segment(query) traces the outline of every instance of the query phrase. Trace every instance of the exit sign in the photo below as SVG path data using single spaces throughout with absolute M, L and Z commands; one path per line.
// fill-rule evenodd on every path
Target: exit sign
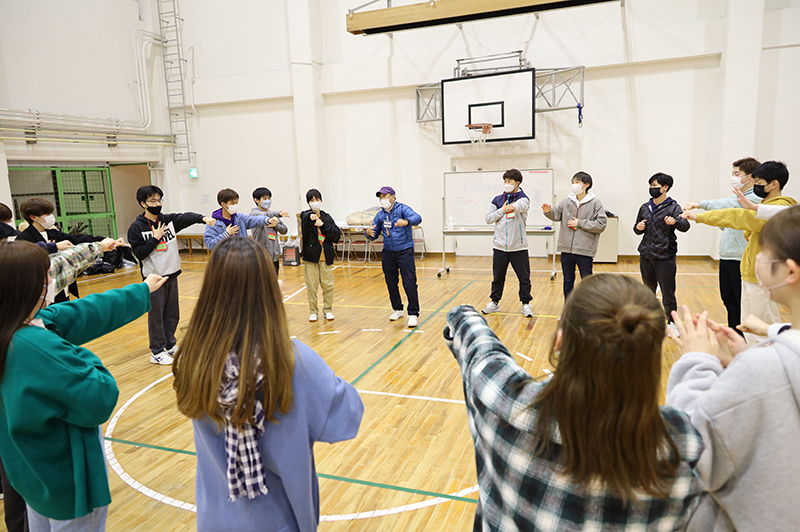
M 195 179 L 199 178 L 198 177 L 198 169 L 196 168 L 190 168 L 189 170 L 189 174 L 190 178 Z

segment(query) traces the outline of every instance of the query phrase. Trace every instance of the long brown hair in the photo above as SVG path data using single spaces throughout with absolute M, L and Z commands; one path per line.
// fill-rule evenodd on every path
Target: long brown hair
M 639 490 L 658 498 L 668 494 L 680 462 L 680 454 L 660 413 L 658 402 L 662 365 L 661 350 L 666 328 L 665 313 L 652 291 L 641 283 L 624 275 L 596 274 L 583 281 L 567 298 L 560 323 L 563 340 L 554 376 L 538 396 L 534 404 L 539 411 L 536 430 L 536 454 L 552 457 L 557 452 L 551 438 L 556 421 L 561 435 L 562 444 L 555 460 L 564 473 L 582 486 L 598 479 L 626 501 L 634 497 L 634 491 Z M 549 357 L 556 363 L 555 341 Z
M 256 399 L 262 395 L 266 420 L 275 421 L 275 408 L 286 414 L 291 410 L 293 403 L 292 380 L 295 360 L 288 330 L 288 324 L 274 267 L 266 249 L 250 238 L 228 238 L 215 247 L 208 263 L 199 297 L 184 339 L 175 357 L 173 370 L 178 409 L 189 418 L 196 419 L 206 415 L 221 426 L 225 421 L 217 402 L 227 355 L 232 352 L 238 357 L 240 372 L 238 385 L 239 395 L 232 414 L 232 422 L 239 427 L 252 418 Z M 257 367 L 260 362 L 264 382 L 257 388 Z
M 21 241 L 7 242 L 0 242 L 0 304 L 0 382 L 4 373 L 7 352 L 10 346 L 13 335 L 22 328 L 33 310 L 41 303 L 41 297 L 46 284 L 50 261 L 47 253 L 41 248 L 29 242 Z

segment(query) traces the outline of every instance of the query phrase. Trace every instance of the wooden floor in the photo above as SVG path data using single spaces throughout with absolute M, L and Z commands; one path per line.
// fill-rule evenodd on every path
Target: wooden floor
M 319 443 L 315 448 L 317 469 L 320 476 L 322 531 L 470 531 L 477 498 L 473 448 L 467 422 L 458 367 L 441 338 L 447 311 L 460 303 L 482 308 L 488 301 L 491 278 L 491 258 L 449 257 L 450 273 L 437 278 L 441 255 L 416 262 L 422 312 L 419 326 L 413 333 L 405 328 L 405 322 L 389 322 L 390 306 L 379 263 L 336 262 L 334 321 L 309 323 L 302 266 L 282 268 L 291 333 L 318 352 L 338 375 L 357 386 L 366 408 L 360 432 L 354 440 L 332 445 Z M 112 419 L 111 444 L 118 471 L 108 470 L 113 501 L 109 509 L 108 531 L 194 531 L 194 451 L 191 424 L 176 411 L 170 368 L 149 364 L 146 316 L 129 325 L 88 345 L 113 373 L 121 390 L 117 414 Z M 546 357 L 563 303 L 561 276 L 551 283 L 548 260 L 532 259 L 533 319 L 520 315 L 516 279 L 510 270 L 501 312 L 488 317 L 489 324 L 517 357 L 518 363 L 536 377 L 550 366 Z M 677 302 L 709 311 L 713 319 L 725 321 L 724 309 L 718 296 L 716 265 L 711 260 L 679 259 Z M 181 339 L 196 302 L 208 256 L 202 253 L 193 257 L 183 256 L 183 273 L 179 278 L 182 316 L 177 338 Z M 84 295 L 141 281 L 138 269 L 82 280 L 79 288 Z M 638 260 L 621 260 L 618 264 L 595 265 L 595 272 L 610 271 L 638 275 Z M 663 349 L 664 385 L 677 348 L 667 339 Z

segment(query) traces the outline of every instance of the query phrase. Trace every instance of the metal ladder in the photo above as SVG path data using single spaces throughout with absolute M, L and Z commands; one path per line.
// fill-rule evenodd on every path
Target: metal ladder
M 191 143 L 188 119 L 192 112 L 187 109 L 184 83 L 187 67 L 187 61 L 183 54 L 181 29 L 183 22 L 178 9 L 178 0 L 158 0 L 160 33 L 163 41 L 163 62 L 170 130 L 172 140 L 173 162 L 183 161 L 191 163 L 192 157 Z

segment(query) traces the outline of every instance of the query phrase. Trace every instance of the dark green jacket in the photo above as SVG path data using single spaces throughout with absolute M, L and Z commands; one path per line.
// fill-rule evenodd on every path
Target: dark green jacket
M 114 379 L 96 355 L 79 346 L 113 331 L 138 318 L 150 310 L 150 295 L 147 285 L 139 283 L 126 287 L 51 306 L 39 312 L 36 317 L 42 320 L 46 328 L 30 324 L 16 332 L 7 351 L 0 391 L 0 452 L 10 483 L 36 512 L 51 519 L 68 520 L 83 516 L 110 503 L 111 499 L 98 426 L 109 419 L 116 405 L 119 392 Z

